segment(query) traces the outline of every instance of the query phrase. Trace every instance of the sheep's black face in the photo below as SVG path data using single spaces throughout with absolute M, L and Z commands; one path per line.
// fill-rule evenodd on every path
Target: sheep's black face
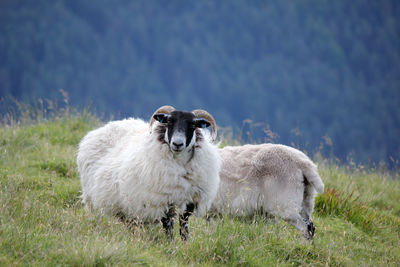
M 196 141 L 196 135 L 194 132 L 196 128 L 204 128 L 210 126 L 210 122 L 202 118 L 197 118 L 194 114 L 190 112 L 178 111 L 174 111 L 169 114 L 156 114 L 152 117 L 156 120 L 163 124 L 165 128 L 164 140 L 168 143 L 170 148 L 172 152 L 177 153 L 181 152 L 185 150 L 185 148 L 191 148 Z

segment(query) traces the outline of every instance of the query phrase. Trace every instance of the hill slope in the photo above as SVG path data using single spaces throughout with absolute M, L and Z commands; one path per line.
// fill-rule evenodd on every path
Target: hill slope
M 356 169 L 350 170 L 339 166 L 324 164 L 319 169 L 328 189 L 323 195 L 318 197 L 313 219 L 317 228 L 314 244 L 304 241 L 298 232 L 281 220 L 259 217 L 247 219 L 236 219 L 225 217 L 208 222 L 201 218 L 190 218 L 191 239 L 185 243 L 176 238 L 174 242 L 167 241 L 160 225 L 148 225 L 138 228 L 132 233 L 120 222 L 113 218 L 103 218 L 84 209 L 79 200 L 80 184 L 75 162 L 77 144 L 87 131 L 100 124 L 97 119 L 89 115 L 62 115 L 50 120 L 38 119 L 34 122 L 0 126 L 0 265 L 24 266 L 28 265 L 54 265 L 93 266 L 115 265 L 130 266 L 134 264 L 174 266 L 172 265 L 248 265 L 263 266 L 267 264 L 288 266 L 297 265 L 308 266 L 343 265 L 398 266 L 400 262 L 400 181 L 375 171 Z

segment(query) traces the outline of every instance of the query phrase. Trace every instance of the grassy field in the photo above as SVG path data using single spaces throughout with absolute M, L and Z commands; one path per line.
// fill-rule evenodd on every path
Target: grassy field
M 99 125 L 99 120 L 87 113 L 72 115 L 65 109 L 61 115 L 54 115 L 49 121 L 38 115 L 34 120 L 26 119 L 18 122 L 1 123 L 0 135 L 0 266 L 113 266 L 151 265 L 172 266 L 190 265 L 195 266 L 225 265 L 274 266 L 400 266 L 400 185 L 399 172 L 389 174 L 381 170 L 352 166 L 348 167 L 321 161 L 318 168 L 327 188 L 325 193 L 317 197 L 314 218 L 316 233 L 313 243 L 305 241 L 293 227 L 278 219 L 258 217 L 247 219 L 238 219 L 227 217 L 207 221 L 201 218 L 190 217 L 191 239 L 186 242 L 180 241 L 177 226 L 174 241 L 168 242 L 160 225 L 148 225 L 135 229 L 134 233 L 118 220 L 111 217 L 102 217 L 86 211 L 79 202 L 80 184 L 75 162 L 77 143 L 91 129 Z

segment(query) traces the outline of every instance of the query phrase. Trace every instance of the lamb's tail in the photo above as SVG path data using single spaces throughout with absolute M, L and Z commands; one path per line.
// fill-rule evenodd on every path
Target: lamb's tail
M 306 180 L 314 187 L 317 192 L 322 194 L 324 191 L 324 184 L 318 173 L 316 168 L 315 165 L 314 166 L 303 169 L 303 174 Z

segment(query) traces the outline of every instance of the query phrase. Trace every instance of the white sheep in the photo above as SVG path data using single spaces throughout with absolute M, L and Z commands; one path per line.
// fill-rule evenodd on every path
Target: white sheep
M 198 216 L 203 215 L 209 208 L 218 190 L 219 180 L 220 158 L 217 151 L 217 147 L 211 143 L 209 132 L 202 129 L 211 125 L 213 130 L 213 140 L 216 136 L 216 124 L 214 118 L 207 112 L 203 110 L 196 110 L 192 112 L 177 111 L 172 106 L 163 106 L 154 113 L 149 124 L 139 119 L 130 119 L 110 122 L 104 126 L 88 133 L 79 144 L 77 163 L 81 179 L 83 204 L 104 214 L 119 215 L 129 219 L 134 219 L 140 222 L 155 222 L 161 220 L 168 235 L 172 238 L 175 206 L 180 209 L 180 227 L 181 239 L 186 240 L 188 233 L 188 218 L 196 207 Z
M 305 154 L 298 150 L 284 145 L 266 144 L 258 145 L 228 146 L 218 150 L 222 160 L 220 175 L 220 187 L 211 209 L 213 213 L 228 214 L 242 216 L 255 214 L 261 211 L 282 218 L 301 231 L 307 239 L 313 239 L 315 228 L 311 219 L 316 193 L 324 193 L 324 185 L 317 171 L 317 167 Z

